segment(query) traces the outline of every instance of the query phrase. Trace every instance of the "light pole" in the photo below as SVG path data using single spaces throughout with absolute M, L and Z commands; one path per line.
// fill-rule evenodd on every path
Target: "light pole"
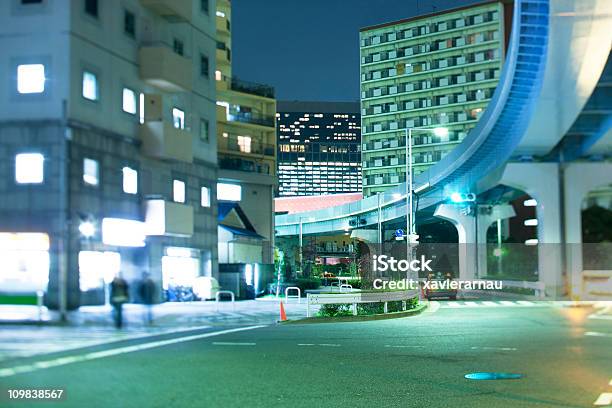
M 413 207 L 413 171 L 412 148 L 412 132 L 422 132 L 424 133 L 431 132 L 440 137 L 444 137 L 448 136 L 448 129 L 443 127 L 439 127 L 435 128 L 405 128 L 405 152 L 406 156 L 405 163 L 406 167 L 405 171 L 408 176 L 406 183 L 406 191 L 408 203 L 406 208 L 407 224 L 406 232 L 407 248 L 407 259 L 410 259 L 410 240 L 415 233 L 415 227 Z

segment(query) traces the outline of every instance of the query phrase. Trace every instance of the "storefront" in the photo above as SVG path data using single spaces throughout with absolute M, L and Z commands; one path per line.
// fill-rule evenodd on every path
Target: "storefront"
M 162 286 L 166 300 L 171 301 L 190 301 L 195 299 L 193 288 L 196 278 L 200 276 L 200 254 L 198 250 L 190 248 L 178 247 L 166 247 L 162 259 Z
M 109 304 L 109 293 L 108 286 L 121 270 L 121 256 L 118 252 L 110 251 L 93 251 L 85 250 L 79 252 L 78 258 L 79 270 L 79 287 L 82 294 L 82 301 L 84 304 L 99 303 L 102 298 L 105 304 Z
M 44 233 L 0 233 L 0 259 L 2 263 L 0 270 L 0 291 L 5 294 L 32 294 L 41 290 L 46 292 L 49 279 L 50 257 L 49 253 L 50 243 L 49 236 Z

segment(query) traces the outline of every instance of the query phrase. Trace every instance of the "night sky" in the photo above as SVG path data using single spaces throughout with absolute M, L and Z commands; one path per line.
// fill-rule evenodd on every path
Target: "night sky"
M 269 84 L 275 87 L 277 100 L 342 101 L 357 101 L 359 97 L 359 29 L 368 26 L 476 3 L 483 0 L 232 0 L 233 75 L 245 80 Z

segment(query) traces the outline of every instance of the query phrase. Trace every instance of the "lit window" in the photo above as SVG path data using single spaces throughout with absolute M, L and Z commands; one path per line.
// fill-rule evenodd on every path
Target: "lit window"
M 88 71 L 84 71 L 82 81 L 82 96 L 89 100 L 95 101 L 99 99 L 99 95 L 97 77 L 96 75 Z
M 221 81 L 222 79 L 222 72 L 220 70 L 216 70 L 215 73 L 215 77 L 216 81 Z
M 173 200 L 174 202 L 183 203 L 185 202 L 185 182 L 178 180 L 174 179 L 176 180 L 173 180 Z
M 125 167 L 122 169 L 123 175 L 123 191 L 128 194 L 137 194 L 138 190 L 138 173 L 136 170 L 129 167 Z
M 225 17 L 225 13 L 224 13 L 221 11 L 216 11 L 216 16 L 221 17 Z
M 142 93 L 140 93 L 139 98 L 139 122 L 140 124 L 144 124 L 145 117 L 144 106 L 144 94 Z
M 99 185 L 99 165 L 98 161 L 89 158 L 85 158 L 83 162 L 83 181 L 87 184 L 95 186 Z
M 23 94 L 36 93 L 40 93 L 44 92 L 45 84 L 45 67 L 41 64 L 26 64 L 17 66 L 17 89 L 19 93 Z
M 42 154 L 36 153 L 25 153 L 21 154 L 17 154 L 15 162 L 16 178 L 17 183 L 24 184 L 31 184 L 42 183 L 44 179 L 44 158 Z
M 185 112 L 182 110 L 177 108 L 173 108 L 172 110 L 173 122 L 174 127 L 178 129 L 184 129 L 185 125 Z
M 123 88 L 122 101 L 122 107 L 123 111 L 132 114 L 136 114 L 137 108 L 136 93 L 132 90 L 128 88 Z
M 250 153 L 251 151 L 251 137 L 249 136 L 237 136 L 237 141 L 239 148 L 241 152 Z
M 201 187 L 201 206 L 204 207 L 210 207 L 211 205 L 210 187 Z
M 217 200 L 234 201 L 241 201 L 241 185 L 222 183 L 217 183 Z

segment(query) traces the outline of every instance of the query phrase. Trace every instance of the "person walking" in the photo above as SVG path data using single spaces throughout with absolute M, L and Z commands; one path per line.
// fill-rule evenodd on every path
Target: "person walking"
M 156 287 L 155 283 L 148 272 L 144 272 L 142 281 L 140 283 L 139 290 L 139 294 L 144 305 L 145 305 L 146 310 L 145 317 L 146 321 L 150 326 L 153 322 L 153 314 L 152 309 L 155 302 L 155 297 Z
M 113 280 L 110 285 L 110 301 L 113 308 L 113 316 L 116 328 L 120 329 L 123 325 L 123 314 L 122 312 L 123 304 L 128 302 L 129 298 L 128 289 L 128 285 L 125 279 L 124 279 L 118 274 Z

